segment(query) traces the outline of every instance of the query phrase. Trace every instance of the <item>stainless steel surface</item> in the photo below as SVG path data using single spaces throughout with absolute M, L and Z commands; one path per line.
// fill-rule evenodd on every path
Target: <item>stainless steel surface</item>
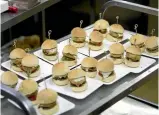
M 22 109 L 23 111 L 24 109 L 25 114 L 28 115 L 37 115 L 37 114 L 34 108 L 33 109 L 33 105 L 25 96 L 11 88 L 8 87 L 2 84 L 0 84 L 1 85 L 0 90 L 1 88 L 1 94 L 7 98 L 12 100 L 18 104 Z
M 108 8 L 115 6 L 117 6 L 121 8 L 129 9 L 135 11 L 141 12 L 152 15 L 158 16 L 159 10 L 158 9 L 147 6 L 142 5 L 126 1 L 120 0 L 114 0 L 107 2 L 103 5 L 102 9 L 103 15 L 103 17 L 105 13 Z

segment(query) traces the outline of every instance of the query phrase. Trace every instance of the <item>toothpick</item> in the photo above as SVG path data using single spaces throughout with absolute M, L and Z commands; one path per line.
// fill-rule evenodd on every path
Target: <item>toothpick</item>
M 45 80 L 44 73 L 42 73 L 42 77 L 45 85 L 46 90 L 47 89 L 46 78 Z
M 102 19 L 102 13 L 99 13 L 99 19 Z
M 155 29 L 152 29 L 151 34 L 153 37 L 153 33 L 155 32 Z
M 89 58 L 90 56 L 90 48 L 88 48 Z
M 119 16 L 116 16 L 117 22 L 118 25 Z
M 52 30 L 49 30 L 48 33 L 48 37 L 50 40 L 50 36 L 52 32 Z
M 83 21 L 84 20 L 80 20 L 80 27 L 82 27 Z
M 14 48 L 16 48 L 16 46 L 17 40 L 15 39 L 13 43 Z
M 137 32 L 138 24 L 135 24 L 134 28 L 136 32 L 137 35 Z

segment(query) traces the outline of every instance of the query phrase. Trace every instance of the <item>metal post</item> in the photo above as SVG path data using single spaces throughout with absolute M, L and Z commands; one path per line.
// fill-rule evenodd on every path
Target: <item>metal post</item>
M 43 42 L 46 36 L 46 30 L 45 17 L 45 9 L 43 9 L 42 12 L 42 35 L 41 44 Z

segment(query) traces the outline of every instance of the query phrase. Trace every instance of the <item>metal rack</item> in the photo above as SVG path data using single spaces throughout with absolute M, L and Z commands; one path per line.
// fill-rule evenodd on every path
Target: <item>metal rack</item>
M 72 110 L 71 110 L 63 114 L 66 115 L 87 115 L 89 114 L 96 115 L 102 112 L 121 99 L 126 96 L 134 90 L 138 88 L 152 77 L 151 75 L 153 74 L 157 75 L 157 71 L 159 67 L 158 63 L 158 59 L 154 59 L 156 60 L 156 63 L 155 63 L 148 68 L 143 71 L 143 72 L 136 74 L 131 73 L 127 75 L 123 78 L 117 82 L 111 85 L 107 86 L 103 86 L 101 87 L 87 98 L 82 100 L 77 100 L 70 97 L 65 96 L 61 94 L 58 94 L 61 96 L 74 103 L 75 103 L 76 107 Z M 153 8 L 148 7 L 141 5 L 136 4 L 124 1 L 120 1 L 114 0 L 105 4 L 103 8 L 104 13 L 109 7 L 116 6 L 124 8 L 131 9 L 135 11 L 139 11 L 157 16 L 158 16 L 158 10 Z M 14 95 L 12 96 L 16 98 L 20 98 L 19 97 L 15 91 L 13 94 L 13 90 L 9 89 L 7 89 L 8 92 L 5 92 L 6 90 L 6 88 L 4 87 L 2 88 L 1 86 L 1 91 L 3 88 L 3 92 L 4 91 L 6 96 L 9 95 Z M 29 109 L 23 109 L 26 110 L 29 112 L 32 111 L 29 104 L 28 103 L 24 103 L 25 102 L 24 99 L 22 103 L 26 104 L 25 107 Z M 70 37 L 70 35 L 68 35 L 58 40 L 58 42 L 60 42 Z M 104 54 L 102 54 L 98 56 L 95 58 L 99 59 L 106 55 Z M 91 28 L 94 26 L 92 25 L 84 29 L 86 29 L 86 30 Z M 126 41 L 121 42 L 124 43 L 128 41 Z M 17 101 L 19 99 L 17 99 L 13 101 Z M 109 53 L 108 51 L 107 54 Z M 29 114 L 32 115 L 34 114 Z

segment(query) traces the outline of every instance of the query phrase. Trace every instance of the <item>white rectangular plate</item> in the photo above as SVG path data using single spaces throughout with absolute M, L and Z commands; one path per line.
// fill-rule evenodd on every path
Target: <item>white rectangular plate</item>
M 145 52 L 143 52 L 142 55 L 143 55 L 154 58 L 159 58 L 159 56 L 154 56 L 150 55 Z M 124 44 L 125 49 L 131 45 L 130 42 L 128 42 Z
M 43 62 L 40 58 L 39 60 L 40 70 L 40 75 L 34 78 L 30 78 L 36 81 L 41 80 L 39 79 L 43 79 L 43 77 L 47 77 L 51 75 L 52 73 L 52 65 L 49 64 L 44 61 Z M 25 74 L 27 73 L 21 72 L 17 72 L 10 68 L 11 64 L 10 66 L 10 60 L 7 61 L 3 63 L 2 64 L 3 67 L 9 70 L 14 72 L 20 76 L 26 79 L 28 79 L 27 75 Z
M 52 89 L 62 94 L 78 99 L 83 99 L 85 98 L 99 88 L 102 84 L 101 82 L 90 78 L 87 78 L 87 83 L 88 85 L 87 90 L 84 91 L 79 93 L 73 92 L 70 86 L 71 85 L 61 86 L 57 86 L 57 85 L 53 83 L 52 78 L 53 77 L 49 78 L 46 80 L 47 87 Z M 43 87 L 45 87 L 44 82 L 41 82 L 39 85 Z
M 50 61 L 44 58 L 42 52 L 42 50 L 37 50 L 39 51 L 34 52 L 34 56 L 35 55 L 49 63 L 54 65 L 54 64 L 58 63 L 58 60 L 54 61 Z M 79 53 L 77 55 L 77 64 L 74 66 L 70 67 L 70 69 L 80 64 L 81 62 L 86 56 L 83 55 Z M 62 54 L 63 53 L 59 52 L 60 56 L 59 54 L 60 59 L 59 57 L 60 61 L 62 57 Z M 59 47 L 60 48 L 59 51 L 62 51 L 61 47 L 63 46 Z

